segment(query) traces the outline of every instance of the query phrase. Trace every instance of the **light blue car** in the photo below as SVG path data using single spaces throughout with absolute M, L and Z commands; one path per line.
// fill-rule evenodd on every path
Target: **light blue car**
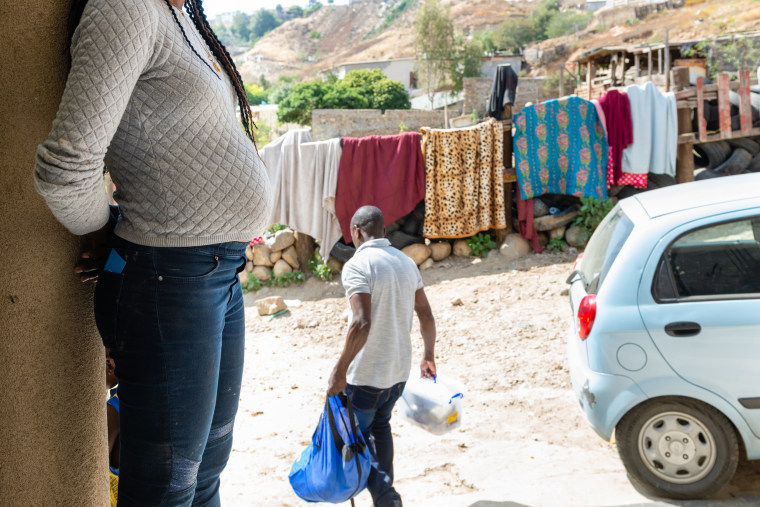
M 577 400 L 591 427 L 607 442 L 613 437 L 630 478 L 654 496 L 684 499 L 712 496 L 731 480 L 742 451 L 749 460 L 760 459 L 760 174 L 748 174 L 673 186 L 644 193 L 620 201 L 598 227 L 567 281 L 574 320 L 568 339 L 570 373 Z

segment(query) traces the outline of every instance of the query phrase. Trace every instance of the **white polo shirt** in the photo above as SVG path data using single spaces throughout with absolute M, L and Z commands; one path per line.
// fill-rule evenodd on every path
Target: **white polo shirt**
M 367 341 L 349 366 L 347 373 L 347 382 L 353 385 L 368 386 L 384 389 L 407 380 L 411 369 L 411 332 L 414 310 L 415 293 L 424 286 L 419 270 L 413 261 L 384 238 L 367 241 L 358 248 L 354 255 L 343 267 L 342 282 L 348 298 L 357 293 L 367 293 L 371 295 L 371 325 Z

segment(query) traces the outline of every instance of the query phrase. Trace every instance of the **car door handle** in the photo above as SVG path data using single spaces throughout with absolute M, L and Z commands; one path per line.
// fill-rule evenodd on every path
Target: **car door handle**
M 665 332 L 669 335 L 675 337 L 684 337 L 695 336 L 701 332 L 701 327 L 698 323 L 692 322 L 674 322 L 666 325 L 665 328 Z

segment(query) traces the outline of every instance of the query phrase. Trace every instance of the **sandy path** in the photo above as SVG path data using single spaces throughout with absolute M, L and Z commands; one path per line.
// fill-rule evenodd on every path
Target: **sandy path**
M 437 363 L 440 375 L 452 375 L 467 387 L 462 428 L 438 438 L 407 422 L 397 412 L 392 421 L 395 446 L 396 486 L 407 506 L 571 506 L 658 505 L 638 493 L 628 481 L 614 446 L 601 440 L 584 421 L 572 394 L 565 356 L 565 333 L 570 315 L 567 297 L 561 294 L 574 256 L 563 254 L 541 254 L 508 265 L 496 255 L 486 260 L 452 259 L 447 269 L 433 269 L 422 273 L 438 326 Z M 246 364 L 233 453 L 223 478 L 222 497 L 225 506 L 284 506 L 309 505 L 295 497 L 286 478 L 294 460 L 308 443 L 322 408 L 327 377 L 344 342 L 346 302 L 339 281 L 326 283 L 311 279 L 300 287 L 264 291 L 246 296 L 247 322 Z M 740 465 L 740 473 L 720 497 L 740 496 L 743 500 L 683 503 L 687 505 L 760 505 L 760 462 Z M 257 298 L 276 293 L 303 302 L 285 315 L 271 321 L 257 315 L 253 303 Z M 416 364 L 422 351 L 417 326 L 413 333 Z M 355 500 L 358 507 L 373 505 L 366 491 Z M 463 300 L 461 307 L 450 304 L 455 296 Z

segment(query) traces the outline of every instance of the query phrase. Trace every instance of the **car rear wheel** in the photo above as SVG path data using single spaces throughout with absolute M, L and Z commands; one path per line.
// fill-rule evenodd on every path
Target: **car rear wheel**
M 692 499 L 708 497 L 716 493 L 732 479 L 738 463 L 739 454 L 737 437 L 732 425 L 725 416 L 713 408 L 700 402 L 680 399 L 666 399 L 643 404 L 629 412 L 616 427 L 617 448 L 624 465 L 631 479 L 652 495 L 678 499 Z

